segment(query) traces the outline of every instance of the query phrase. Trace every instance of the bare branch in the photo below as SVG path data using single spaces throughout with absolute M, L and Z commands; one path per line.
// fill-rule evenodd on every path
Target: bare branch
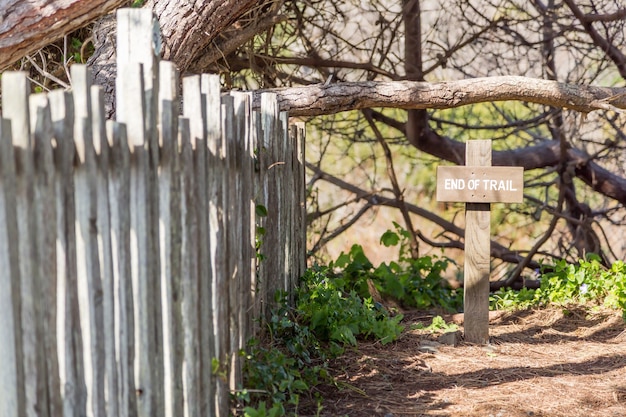
M 446 82 L 434 83 L 409 81 L 369 82 L 349 82 L 324 85 L 320 84 L 306 86 L 271 89 L 254 91 L 253 108 L 260 109 L 260 97 L 263 92 L 273 92 L 277 94 L 281 110 L 289 112 L 291 116 L 309 116 L 338 113 L 343 111 L 379 107 L 410 109 L 441 109 L 454 108 L 471 104 L 499 101 L 523 101 L 570 109 L 585 113 L 605 108 L 607 103 L 619 109 L 626 109 L 626 88 L 616 88 L 576 85 L 519 76 L 495 76 Z
M 369 192 L 321 170 L 313 164 L 306 163 L 306 167 L 312 171 L 319 178 L 347 191 L 354 193 L 356 197 L 365 200 L 371 206 L 383 206 L 399 208 L 399 204 L 396 200 L 373 193 Z M 464 236 L 465 230 L 425 209 L 413 204 L 405 203 L 406 207 L 408 211 L 436 224 L 446 231 L 462 239 Z M 511 263 L 519 263 L 524 259 L 518 251 L 513 251 L 496 241 L 491 241 L 491 256 Z M 526 267 L 533 269 L 537 269 L 540 265 L 536 262 L 531 260 Z M 464 244 L 459 241 L 458 245 L 450 244 L 450 247 L 455 247 L 464 248 Z

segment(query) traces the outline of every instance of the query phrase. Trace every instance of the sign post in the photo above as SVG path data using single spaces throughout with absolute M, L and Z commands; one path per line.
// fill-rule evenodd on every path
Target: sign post
M 490 243 L 490 202 L 518 203 L 523 201 L 523 167 L 491 167 L 491 140 L 471 140 L 466 143 L 466 166 L 439 166 L 437 170 L 437 202 L 466 202 L 465 256 L 464 275 L 464 320 L 465 340 L 470 343 L 485 344 L 489 341 L 488 317 L 489 311 Z

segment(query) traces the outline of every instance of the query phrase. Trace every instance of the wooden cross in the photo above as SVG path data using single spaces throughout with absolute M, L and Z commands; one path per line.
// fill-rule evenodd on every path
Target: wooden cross
M 466 202 L 465 256 L 464 275 L 464 321 L 465 341 L 472 343 L 485 344 L 489 342 L 489 288 L 490 266 L 490 202 L 521 203 L 523 199 L 523 167 L 491 167 L 492 153 L 491 140 L 471 140 L 466 143 L 466 166 L 438 166 L 437 171 L 437 202 Z

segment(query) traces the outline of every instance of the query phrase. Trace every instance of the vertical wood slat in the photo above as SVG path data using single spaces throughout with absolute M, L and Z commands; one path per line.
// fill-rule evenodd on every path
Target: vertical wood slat
M 38 366 L 44 379 L 39 381 L 38 396 L 44 403 L 42 415 L 56 416 L 62 412 L 58 366 L 56 331 L 56 230 L 55 183 L 55 172 L 52 149 L 53 131 L 49 102 L 46 94 L 36 94 L 30 96 L 29 102 L 31 119 L 30 123 L 33 140 L 35 169 L 34 200 L 36 216 L 37 241 L 35 242 L 39 260 L 37 276 L 42 280 L 36 284 L 35 293 L 37 301 L 36 311 L 41 344 L 38 353 Z
M 157 135 L 157 115 L 159 90 L 158 85 L 158 57 L 160 53 L 160 32 L 158 23 L 151 9 L 129 8 L 117 10 L 117 52 L 118 78 L 116 86 L 119 93 L 119 85 L 128 85 L 122 78 L 135 77 L 132 67 L 141 63 L 142 81 L 139 94 L 144 95 L 141 116 L 134 114 L 136 109 L 132 102 L 126 107 L 125 100 L 117 94 L 117 111 L 119 121 L 131 123 L 131 121 L 119 117 L 123 112 L 125 117 L 133 117 L 135 128 L 129 126 L 128 137 L 136 145 L 148 148 L 133 153 L 139 162 L 139 174 L 136 178 L 141 188 L 137 195 L 141 203 L 134 198 L 131 200 L 137 210 L 130 211 L 138 222 L 133 222 L 141 231 L 138 253 L 141 253 L 139 274 L 134 274 L 136 283 L 141 285 L 132 287 L 142 296 L 140 307 L 135 309 L 135 327 L 137 340 L 135 357 L 137 386 L 139 411 L 141 415 L 158 417 L 162 415 L 163 403 L 163 372 L 161 303 L 152 300 L 160 300 L 160 280 L 154 279 L 160 270 L 159 247 L 157 168 L 158 158 Z M 135 134 L 137 130 L 142 130 L 140 139 Z M 143 130 L 138 126 L 143 123 Z
M 243 267 L 242 250 L 242 226 L 244 214 L 242 210 L 242 197 L 241 190 L 242 186 L 241 159 L 243 152 L 242 146 L 244 142 L 246 133 L 246 97 L 242 94 L 232 94 L 234 122 L 232 135 L 228 135 L 226 142 L 229 171 L 229 203 L 228 214 L 229 230 L 227 242 L 229 248 L 230 270 L 229 290 L 230 310 L 231 370 L 231 389 L 235 389 L 241 382 L 241 374 L 240 363 L 236 353 L 241 347 L 241 335 L 243 300 L 241 299 Z
M 11 417 L 24 415 L 26 406 L 25 402 L 21 320 L 21 305 L 19 263 L 17 247 L 14 243 L 18 241 L 17 216 L 15 194 L 15 187 L 16 175 L 11 132 L 11 123 L 7 120 L 0 118 L 0 262 L 3 266 L 0 270 L 0 331 L 0 361 L 3 365 L 0 369 L 0 404 L 4 404 L 0 409 L 0 417 Z
M 77 257 L 78 280 L 77 285 L 81 327 L 83 340 L 85 380 L 87 391 L 87 416 L 105 416 L 104 393 L 104 343 L 102 297 L 102 284 L 98 253 L 97 218 L 96 169 L 95 153 L 92 136 L 91 97 L 90 72 L 85 65 L 73 65 L 71 69 L 73 84 L 73 94 L 75 114 L 74 125 L 74 139 L 78 160 L 74 174 L 75 190 Z
M 244 270 L 244 289 L 247 291 L 244 315 L 246 317 L 244 333 L 244 348 L 248 340 L 255 335 L 255 327 L 258 322 L 254 309 L 256 292 L 256 257 L 255 248 L 256 226 L 256 212 L 255 195 L 257 188 L 257 176 L 255 171 L 256 163 L 257 142 L 258 138 L 257 134 L 256 125 L 258 120 L 257 113 L 251 110 L 252 96 L 249 96 L 249 122 L 248 127 L 249 133 L 244 148 L 244 166 L 243 177 L 244 189 L 242 190 L 243 196 L 243 204 L 247 206 L 247 222 L 243 226 L 245 231 L 243 243 L 244 249 L 244 260 L 247 264 Z
M 256 211 L 257 201 L 260 197 L 262 192 L 262 183 L 260 179 L 260 148 L 259 143 L 262 139 L 261 120 L 260 112 L 254 110 L 251 114 L 250 134 L 248 148 L 251 161 L 251 184 L 249 200 L 250 208 L 250 240 L 248 244 L 250 246 L 251 254 L 250 295 L 249 315 L 251 319 L 249 322 L 249 332 L 250 336 L 258 334 L 260 330 L 260 311 L 258 280 L 259 264 L 256 251 L 257 231 L 257 225 L 262 220 L 257 215 Z
M 135 77 L 134 70 L 129 71 L 127 65 L 141 64 L 142 82 L 133 85 L 143 97 L 141 116 L 136 115 L 136 102 L 129 102 L 130 107 L 124 107 L 122 94 L 117 94 L 117 107 L 118 121 L 125 122 L 129 125 L 128 134 L 134 149 L 133 156 L 137 158 L 139 170 L 130 179 L 137 179 L 143 189 L 130 188 L 137 198 L 131 197 L 131 203 L 136 210 L 131 210 L 138 239 L 131 249 L 135 248 L 142 257 L 134 262 L 134 295 L 142 297 L 141 301 L 135 303 L 135 328 L 137 339 L 135 357 L 135 371 L 137 379 L 136 391 L 141 394 L 137 397 L 140 415 L 161 416 L 163 408 L 163 364 L 162 347 L 163 337 L 160 326 L 161 320 L 161 303 L 152 300 L 160 300 L 160 280 L 154 279 L 159 271 L 158 199 L 156 183 L 158 152 L 157 144 L 158 72 L 158 57 L 160 53 L 160 32 L 158 22 L 150 9 L 129 8 L 117 10 L 117 39 L 118 83 L 125 84 L 120 78 L 130 77 L 130 82 Z M 147 150 L 138 148 L 147 146 Z
M 292 147 L 290 145 L 290 139 L 288 121 L 289 118 L 287 112 L 280 112 L 279 117 L 280 127 L 280 135 L 278 139 L 278 159 L 281 163 L 278 167 L 277 175 L 281 192 L 279 199 L 279 239 L 280 245 L 279 252 L 281 255 L 280 265 L 284 282 L 283 286 L 283 290 L 288 296 L 291 303 L 293 300 L 293 295 L 291 289 L 294 279 L 292 275 L 292 262 L 290 249 L 292 241 L 290 232 L 292 224 L 291 213 L 291 206 L 296 195 L 291 192 L 293 177 Z
M 98 253 L 102 288 L 102 306 L 103 348 L 104 382 L 104 389 L 109 393 L 106 399 L 106 415 L 119 415 L 119 406 L 115 342 L 118 333 L 115 326 L 115 291 L 111 239 L 111 232 L 109 188 L 109 165 L 110 151 L 107 136 L 104 102 L 104 93 L 101 86 L 91 86 L 92 136 L 96 159 L 96 189 L 97 199 L 96 218 Z
M 251 214 L 250 201 L 252 182 L 252 170 L 249 147 L 250 137 L 251 109 L 251 96 L 247 93 L 231 93 L 233 100 L 235 127 L 234 134 L 227 141 L 230 157 L 231 184 L 229 188 L 231 192 L 231 203 L 229 223 L 229 229 L 233 231 L 230 242 L 231 259 L 235 260 L 233 274 L 230 281 L 231 334 L 232 368 L 232 378 L 231 389 L 242 385 L 241 364 L 237 352 L 245 347 L 246 337 L 249 317 L 248 312 L 251 305 L 251 283 L 250 279 L 252 255 L 250 244 L 250 218 Z
M 84 379 L 82 343 L 79 314 L 77 283 L 76 237 L 74 189 L 74 160 L 75 150 L 73 128 L 74 130 L 74 104 L 71 93 L 58 90 L 49 93 L 49 98 L 54 134 L 56 140 L 55 157 L 56 175 L 57 253 L 57 334 L 59 373 L 64 416 L 82 415 L 86 414 L 86 391 Z
M 261 313 L 263 318 L 269 318 L 270 310 L 273 304 L 273 291 L 281 288 L 280 282 L 281 278 L 279 274 L 280 268 L 278 258 L 278 226 L 277 222 L 278 208 L 278 198 L 280 191 L 277 186 L 276 171 L 277 163 L 276 146 L 276 138 L 280 129 L 278 122 L 279 115 L 277 97 L 274 93 L 264 93 L 261 97 L 261 118 L 262 140 L 259 146 L 260 172 L 262 185 L 260 198 L 269 215 L 260 222 L 266 233 L 262 236 L 260 251 L 262 256 L 259 267 L 259 281 L 257 285 L 259 289 L 259 299 L 261 303 Z
M 118 119 L 127 125 L 127 140 L 131 150 L 130 173 L 130 248 L 132 285 L 134 313 L 134 371 L 137 412 L 140 417 L 154 417 L 159 383 L 156 379 L 157 375 L 154 337 L 155 317 L 153 304 L 155 298 L 153 280 L 156 275 L 155 266 L 151 261 L 152 245 L 151 236 L 150 183 L 149 179 L 150 171 L 150 159 L 144 115 L 146 110 L 144 94 L 142 64 L 127 63 L 126 68 L 126 75 L 123 79 L 125 83 L 118 90 L 118 95 L 122 95 L 124 99 L 118 99 L 130 112 L 124 115 L 119 114 Z
M 114 302 L 114 326 L 117 333 L 115 341 L 115 351 L 117 378 L 117 391 L 110 394 L 117 397 L 120 417 L 133 416 L 137 415 L 134 376 L 134 333 L 132 277 L 130 242 L 130 153 L 125 125 L 111 121 L 106 121 L 107 139 L 111 148 L 111 153 L 109 161 L 109 198 L 115 203 L 110 205 L 111 246 L 112 254 Z
M 183 416 L 183 407 L 182 364 L 183 359 L 181 297 L 181 214 L 180 210 L 181 198 L 180 169 L 178 139 L 178 74 L 173 64 L 169 62 L 161 62 L 160 74 L 159 119 L 161 156 L 159 174 L 159 220 L 161 272 L 161 299 L 163 316 L 164 412 L 165 417 Z
M 486 344 L 489 340 L 489 299 L 490 251 L 490 203 L 466 203 L 465 257 L 464 288 L 465 340 L 471 343 Z M 466 166 L 491 166 L 491 140 L 471 140 L 466 143 Z
M 158 89 L 158 61 L 160 37 L 158 24 L 151 9 L 118 9 L 117 44 L 117 57 L 118 77 L 116 83 L 118 120 L 128 124 L 128 137 L 132 144 L 133 161 L 131 172 L 131 194 L 131 224 L 135 233 L 131 233 L 131 249 L 137 257 L 133 256 L 133 291 L 135 295 L 135 378 L 139 416 L 161 416 L 163 407 L 163 375 L 161 303 L 153 300 L 160 300 L 160 280 L 154 278 L 159 270 L 158 199 L 156 181 L 156 167 L 158 155 L 156 128 Z M 137 63 L 140 65 L 141 83 L 135 79 Z M 130 99 L 125 98 L 120 92 L 129 93 Z M 135 89 L 133 93 L 126 89 Z
M 234 265 L 232 261 L 232 237 L 231 220 L 230 199 L 234 192 L 231 188 L 232 173 L 229 158 L 232 151 L 229 147 L 230 138 L 234 133 L 234 115 L 233 98 L 225 95 L 220 99 L 221 125 L 221 135 L 213 172 L 215 176 L 213 187 L 218 193 L 215 203 L 218 213 L 218 228 L 212 235 L 218 247 L 215 253 L 215 270 L 213 299 L 214 305 L 215 347 L 216 357 L 219 361 L 221 376 L 216 380 L 217 385 L 215 394 L 218 408 L 223 415 L 225 407 L 224 402 L 228 394 L 230 374 L 230 356 L 232 352 L 231 339 L 231 307 L 230 287 L 234 272 Z
M 220 312 L 217 305 L 222 302 L 217 287 L 219 282 L 223 282 L 225 274 L 225 260 L 226 248 L 224 244 L 224 226 L 225 214 L 223 209 L 224 191 L 224 178 L 226 174 L 223 170 L 223 152 L 220 86 L 220 79 L 218 75 L 202 74 L 201 79 L 203 114 L 206 142 L 206 192 L 207 204 L 204 209 L 207 215 L 207 254 L 209 261 L 209 281 L 204 281 L 201 292 L 204 299 L 203 306 L 208 307 L 203 313 L 206 321 L 202 342 L 208 344 L 207 352 L 211 361 L 215 358 L 223 362 L 223 352 L 220 348 L 220 336 L 216 331 L 224 324 L 220 320 Z M 224 386 L 223 382 L 218 375 L 211 372 L 210 376 L 212 389 L 210 401 L 216 416 L 228 415 L 228 408 L 224 406 L 228 393 Z
M 295 278 L 293 260 L 297 255 L 295 213 L 291 210 L 298 191 L 291 175 L 296 171 L 286 113 L 279 116 L 277 103 L 266 99 L 265 115 L 250 114 L 249 94 L 236 94 L 220 102 L 219 77 L 204 75 L 184 102 L 196 102 L 199 115 L 190 120 L 201 127 L 191 134 L 181 119 L 183 152 L 166 148 L 162 134 L 159 155 L 155 133 L 157 116 L 154 100 L 160 88 L 155 76 L 153 53 L 142 65 L 141 59 L 120 59 L 118 123 L 108 122 L 105 135 L 100 89 L 89 89 L 88 72 L 79 65 L 73 69 L 77 114 L 74 120 L 75 132 L 69 132 L 61 114 L 74 108 L 66 93 L 50 95 L 56 145 L 53 156 L 58 171 L 37 178 L 34 207 L 43 207 L 52 194 L 46 181 L 51 181 L 56 198 L 54 222 L 35 222 L 34 230 L 57 230 L 56 262 L 47 267 L 36 259 L 47 260 L 46 232 L 26 241 L 33 245 L 34 257 L 17 257 L 33 261 L 39 276 L 56 267 L 56 306 L 57 342 L 46 340 L 48 325 L 36 308 L 20 308 L 40 319 L 30 329 L 32 336 L 24 363 L 36 372 L 38 381 L 56 373 L 34 346 L 58 345 L 59 389 L 51 379 L 47 386 L 26 383 L 26 403 L 47 403 L 42 415 L 55 414 L 54 395 L 62 396 L 64 415 L 176 415 L 206 415 L 228 415 L 228 373 L 233 388 L 240 384 L 236 354 L 249 336 L 256 300 L 265 303 L 275 290 L 290 289 Z M 253 172 L 258 129 L 252 120 L 265 121 L 263 155 L 265 185 L 259 202 L 269 208 L 266 230 L 270 234 L 263 247 L 268 259 L 260 283 L 255 282 L 255 206 Z M 165 113 L 169 114 L 169 136 L 176 137 L 176 110 L 161 110 L 161 129 Z M 176 274 L 186 282 L 180 284 L 183 297 L 176 298 Z M 216 376 L 211 371 L 213 357 L 221 359 Z M 31 305 L 39 287 L 30 283 Z M 135 21 L 121 31 L 129 36 Z M 174 94 L 168 105 L 175 109 L 177 100 Z M 255 285 L 261 284 L 262 297 L 257 297 Z M 176 337 L 177 327 L 186 337 Z M 162 385 L 163 378 L 168 381 L 167 391 Z M 74 149 L 78 156 L 74 170 Z M 129 49 L 120 56 L 133 55 Z M 183 159 L 177 166 L 176 155 Z
M 184 406 L 184 416 L 189 417 L 199 416 L 200 405 L 199 400 L 199 368 L 198 306 L 197 277 L 198 273 L 197 260 L 198 256 L 197 231 L 198 226 L 195 205 L 195 186 L 193 173 L 194 169 L 193 164 L 192 146 L 190 136 L 189 120 L 185 118 L 179 118 L 179 139 L 181 146 L 181 190 L 182 202 L 181 206 L 182 230 L 181 236 L 182 280 L 181 284 L 182 290 L 182 309 L 184 349 L 183 372 Z
M 213 333 L 211 303 L 210 248 L 208 226 L 209 217 L 206 172 L 207 152 L 205 115 L 206 111 L 206 96 L 203 92 L 202 77 L 198 75 L 183 78 L 183 116 L 189 119 L 190 127 L 190 137 L 194 155 L 195 199 L 197 221 L 198 267 L 197 283 L 198 301 L 197 309 L 198 315 L 198 333 L 200 346 L 198 368 L 199 373 L 200 415 L 214 415 L 214 405 L 213 400 L 214 390 L 210 365 L 214 352 Z
M 21 316 L 24 382 L 24 391 L 26 403 L 25 416 L 35 416 L 36 406 L 39 402 L 37 386 L 41 376 L 38 368 L 37 351 L 40 342 L 36 324 L 36 287 L 39 282 L 38 272 L 35 267 L 38 263 L 37 255 L 34 244 L 37 233 L 36 229 L 34 205 L 34 173 L 32 143 L 30 135 L 28 97 L 30 87 L 25 73 L 21 72 L 3 74 L 2 80 L 3 102 L 3 117 L 11 121 L 12 138 L 15 156 L 17 177 L 16 184 L 16 200 L 18 235 L 19 275 L 21 298 Z
M 306 186 L 305 153 L 306 131 L 304 122 L 299 122 L 295 124 L 297 135 L 297 153 L 298 165 L 296 185 L 298 190 L 298 199 L 297 206 L 299 211 L 296 217 L 296 223 L 298 226 L 295 233 L 295 237 L 298 247 L 298 251 L 295 258 L 299 261 L 298 272 L 298 277 L 302 277 L 306 271 L 307 265 L 306 261 L 307 257 L 307 249 L 306 245 L 307 239 L 307 220 L 306 203 L 307 191 Z

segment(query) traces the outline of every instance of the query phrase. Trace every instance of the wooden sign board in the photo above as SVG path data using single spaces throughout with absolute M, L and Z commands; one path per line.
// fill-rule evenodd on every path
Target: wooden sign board
M 494 203 L 523 203 L 523 167 L 465 166 L 438 166 L 437 171 L 437 187 L 436 199 L 440 202 Z

